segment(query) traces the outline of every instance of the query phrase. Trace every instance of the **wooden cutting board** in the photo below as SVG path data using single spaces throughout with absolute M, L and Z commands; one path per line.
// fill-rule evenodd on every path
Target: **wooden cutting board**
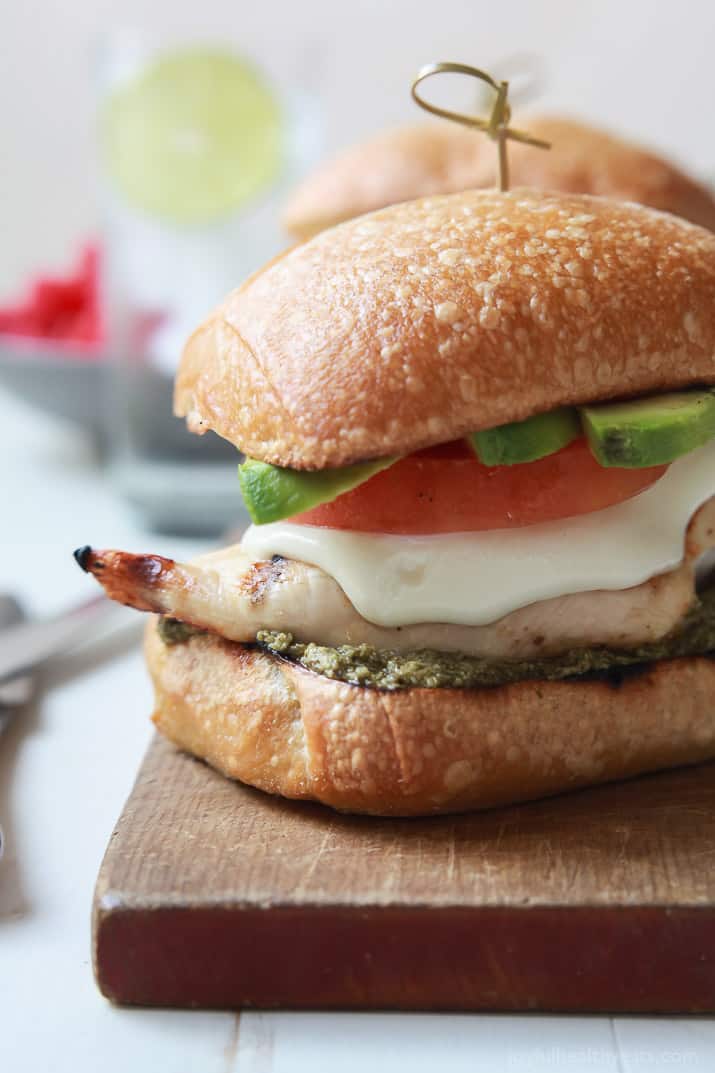
M 101 866 L 94 905 L 94 959 L 99 988 L 115 1003 L 194 1007 L 715 1012 L 715 764 L 678 770 L 517 807 L 446 819 L 386 820 L 340 816 L 320 806 L 285 802 L 233 784 L 158 738 L 150 748 Z

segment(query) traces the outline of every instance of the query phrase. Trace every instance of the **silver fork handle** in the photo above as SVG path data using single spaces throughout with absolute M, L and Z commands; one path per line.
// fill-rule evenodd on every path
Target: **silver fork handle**
M 107 597 L 101 595 L 58 616 L 38 622 L 25 622 L 4 630 L 0 634 L 0 682 L 33 668 L 70 647 L 92 626 L 107 615 L 114 605 Z

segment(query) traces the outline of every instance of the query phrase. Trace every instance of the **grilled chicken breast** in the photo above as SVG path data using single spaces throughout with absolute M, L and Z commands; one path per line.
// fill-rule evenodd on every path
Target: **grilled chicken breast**
M 628 648 L 659 640 L 677 627 L 694 602 L 697 561 L 715 545 L 715 496 L 695 513 L 687 530 L 683 561 L 678 568 L 630 589 L 593 591 L 552 598 L 523 607 L 488 625 L 472 626 L 428 623 L 392 628 L 377 626 L 360 616 L 335 580 L 318 567 L 285 558 L 258 561 L 239 545 L 213 552 L 185 564 L 157 556 L 85 549 L 78 553 L 79 564 L 98 579 L 111 598 L 139 609 L 167 615 L 237 642 L 253 642 L 259 629 L 291 632 L 298 639 L 328 645 L 368 643 L 376 647 L 401 651 L 423 648 L 454 651 L 485 658 L 522 660 L 561 652 L 573 647 L 601 645 Z

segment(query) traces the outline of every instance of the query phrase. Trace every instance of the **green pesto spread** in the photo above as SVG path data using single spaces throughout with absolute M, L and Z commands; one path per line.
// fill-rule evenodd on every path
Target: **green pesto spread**
M 698 601 L 688 614 L 679 630 L 659 641 L 628 650 L 604 647 L 574 648 L 555 657 L 523 661 L 489 660 L 457 653 L 426 650 L 403 652 L 377 649 L 369 645 L 344 645 L 333 647 L 296 641 L 291 634 L 275 631 L 258 631 L 257 642 L 265 650 L 298 663 L 310 671 L 344 682 L 386 690 L 397 690 L 415 687 L 434 688 L 473 688 L 495 686 L 527 680 L 559 680 L 593 676 L 606 676 L 616 682 L 628 672 L 656 660 L 715 653 L 715 586 L 700 594 Z M 163 639 L 170 644 L 178 643 L 201 631 L 169 619 L 161 619 L 159 628 Z
M 161 616 L 158 622 L 158 631 L 162 641 L 169 646 L 186 642 L 193 636 L 201 634 L 205 631 L 182 622 L 177 619 L 165 616 Z
M 614 673 L 662 659 L 715 652 L 715 587 L 702 595 L 677 632 L 657 642 L 626 650 L 603 647 L 576 648 L 550 658 L 520 661 L 489 660 L 457 653 L 425 650 L 406 652 L 376 649 L 369 645 L 331 647 L 294 641 L 292 634 L 261 630 L 256 637 L 260 645 L 274 653 L 295 661 L 310 670 L 330 678 L 386 690 L 395 690 L 413 687 L 433 688 L 437 687 L 470 688 L 501 685 L 529 679 L 553 680 Z

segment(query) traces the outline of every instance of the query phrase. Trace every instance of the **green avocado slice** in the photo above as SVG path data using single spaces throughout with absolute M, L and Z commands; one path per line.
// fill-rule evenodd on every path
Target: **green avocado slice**
M 250 458 L 246 459 L 238 468 L 241 491 L 250 516 L 255 524 L 261 525 L 281 520 L 306 511 L 323 503 L 330 502 L 396 462 L 397 458 L 391 457 L 343 467 L 318 471 L 302 471 L 280 467 Z
M 627 401 L 580 407 L 580 414 L 591 451 L 599 463 L 605 467 L 638 468 L 666 464 L 704 444 L 715 436 L 715 390 L 701 389 L 672 393 Z
M 489 466 L 518 464 L 533 461 L 554 453 L 583 434 L 577 411 L 569 406 L 535 415 L 522 421 L 505 424 L 494 428 L 473 433 L 467 438 L 482 463 Z

